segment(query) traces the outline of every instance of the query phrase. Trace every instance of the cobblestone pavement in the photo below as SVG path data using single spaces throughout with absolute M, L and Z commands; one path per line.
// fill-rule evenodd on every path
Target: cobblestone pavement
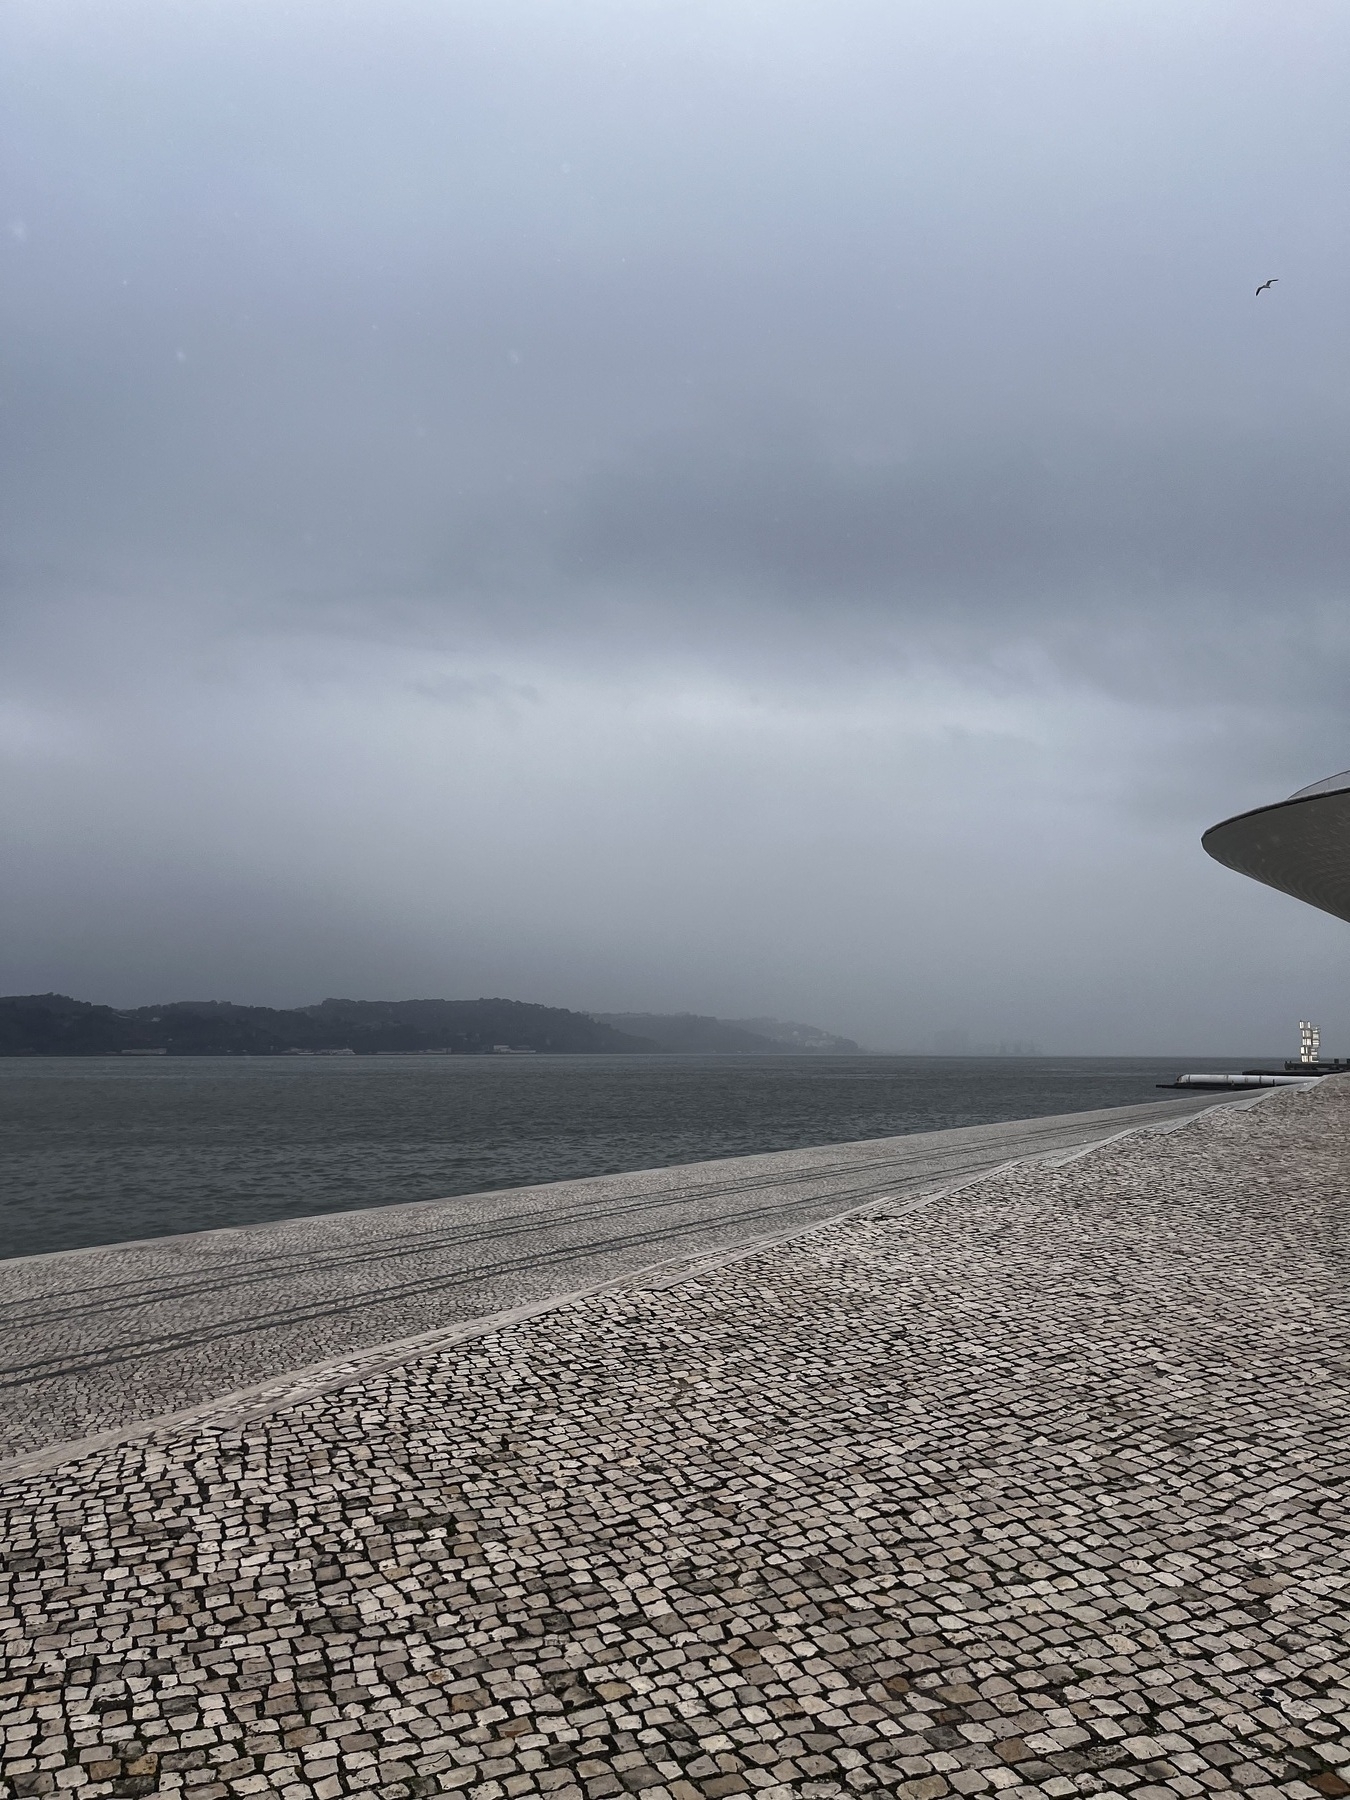
M 871 1194 L 914 1190 L 1037 1150 L 1072 1146 L 1129 1125 L 1180 1118 L 1216 1101 L 1203 1097 L 715 1162 L 0 1262 L 0 1460 L 178 1410 L 311 1363 L 555 1295 L 672 1256 L 742 1242 L 751 1235 L 836 1214 Z
M 1057 1167 L 1020 1165 L 908 1213 L 882 1203 L 694 1278 L 643 1278 L 245 1422 L 196 1424 L 0 1486 L 6 1566 L 0 1598 L 0 1767 L 13 1795 L 431 1795 L 572 1800 L 954 1795 L 1350 1794 L 1350 1578 L 1344 1496 L 1350 1473 L 1350 1296 L 1346 1210 L 1350 1079 L 1206 1114 L 1166 1137 L 1132 1136 Z

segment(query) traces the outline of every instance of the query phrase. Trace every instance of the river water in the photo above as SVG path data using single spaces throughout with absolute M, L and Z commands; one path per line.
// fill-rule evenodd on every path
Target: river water
M 1243 1060 L 899 1057 L 388 1057 L 368 1058 L 0 1058 L 0 1257 L 754 1153 L 1150 1101 L 1182 1067 L 1241 1068 Z

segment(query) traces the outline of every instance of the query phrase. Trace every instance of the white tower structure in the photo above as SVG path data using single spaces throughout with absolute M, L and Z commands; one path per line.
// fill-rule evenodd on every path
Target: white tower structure
M 1310 1021 L 1300 1021 L 1300 1061 L 1305 1064 L 1317 1063 L 1320 1058 L 1320 1032 L 1318 1027 Z

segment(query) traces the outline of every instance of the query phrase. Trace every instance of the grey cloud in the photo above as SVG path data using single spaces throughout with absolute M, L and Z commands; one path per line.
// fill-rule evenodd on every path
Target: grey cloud
M 1217 812 L 1343 765 L 1349 647 L 1344 320 L 1350 287 L 1342 192 L 1350 31 L 1336 12 L 1225 5 L 915 4 L 467 4 L 18 3 L 0 28 L 0 601 L 5 615 L 0 694 L 13 986 L 149 980 L 173 931 L 228 984 L 258 965 L 355 992 L 363 981 L 541 983 L 540 998 L 794 1015 L 894 1042 L 884 1018 L 958 995 L 976 1035 L 1143 1043 L 1125 972 L 1107 985 L 1098 1040 L 1080 996 L 1094 957 L 1154 956 L 1146 893 L 1170 893 L 1188 919 L 1231 906 L 1231 949 L 1258 908 L 1195 860 L 1197 831 Z M 1167 981 L 1207 1005 L 1221 976 L 1189 972 L 1179 946 Z M 975 901 L 995 858 L 1010 916 L 995 923 Z M 854 857 L 871 900 L 842 899 L 825 874 Z M 530 837 L 551 847 L 549 894 L 530 899 Z M 1290 914 L 1309 981 L 1324 941 Z M 91 869 L 106 873 L 104 915 L 82 901 Z M 601 866 L 619 903 L 600 908 L 589 885 Z M 1001 980 L 1009 1016 L 976 1017 Z M 856 924 L 833 946 L 831 906 Z
M 1113 601 L 1132 588 L 1141 601 L 1163 583 L 1174 593 L 1224 593 L 1239 601 L 1269 600 L 1272 587 L 1323 594 L 1344 579 L 1350 535 L 1344 485 L 1350 442 L 1342 433 L 1280 441 L 1223 433 L 1100 435 L 1063 430 L 1026 442 L 919 443 L 893 459 L 831 456 L 810 445 L 690 440 L 589 478 L 576 498 L 569 523 L 556 540 L 560 567 L 580 579 L 732 583 L 802 598 L 857 595 L 923 603 L 939 600 L 999 608 L 1106 585 Z

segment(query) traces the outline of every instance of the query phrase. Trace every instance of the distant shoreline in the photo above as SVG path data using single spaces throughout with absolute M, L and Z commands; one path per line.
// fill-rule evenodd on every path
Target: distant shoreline
M 506 999 L 373 1001 L 329 999 L 312 1006 L 282 1009 L 214 1001 L 182 1001 L 122 1010 L 51 993 L 0 997 L 0 1057 L 315 1056 L 384 1055 L 466 1056 L 713 1054 L 768 1055 L 866 1054 L 859 1044 L 816 1027 L 767 1018 L 728 1021 L 696 1014 L 592 1014 Z

